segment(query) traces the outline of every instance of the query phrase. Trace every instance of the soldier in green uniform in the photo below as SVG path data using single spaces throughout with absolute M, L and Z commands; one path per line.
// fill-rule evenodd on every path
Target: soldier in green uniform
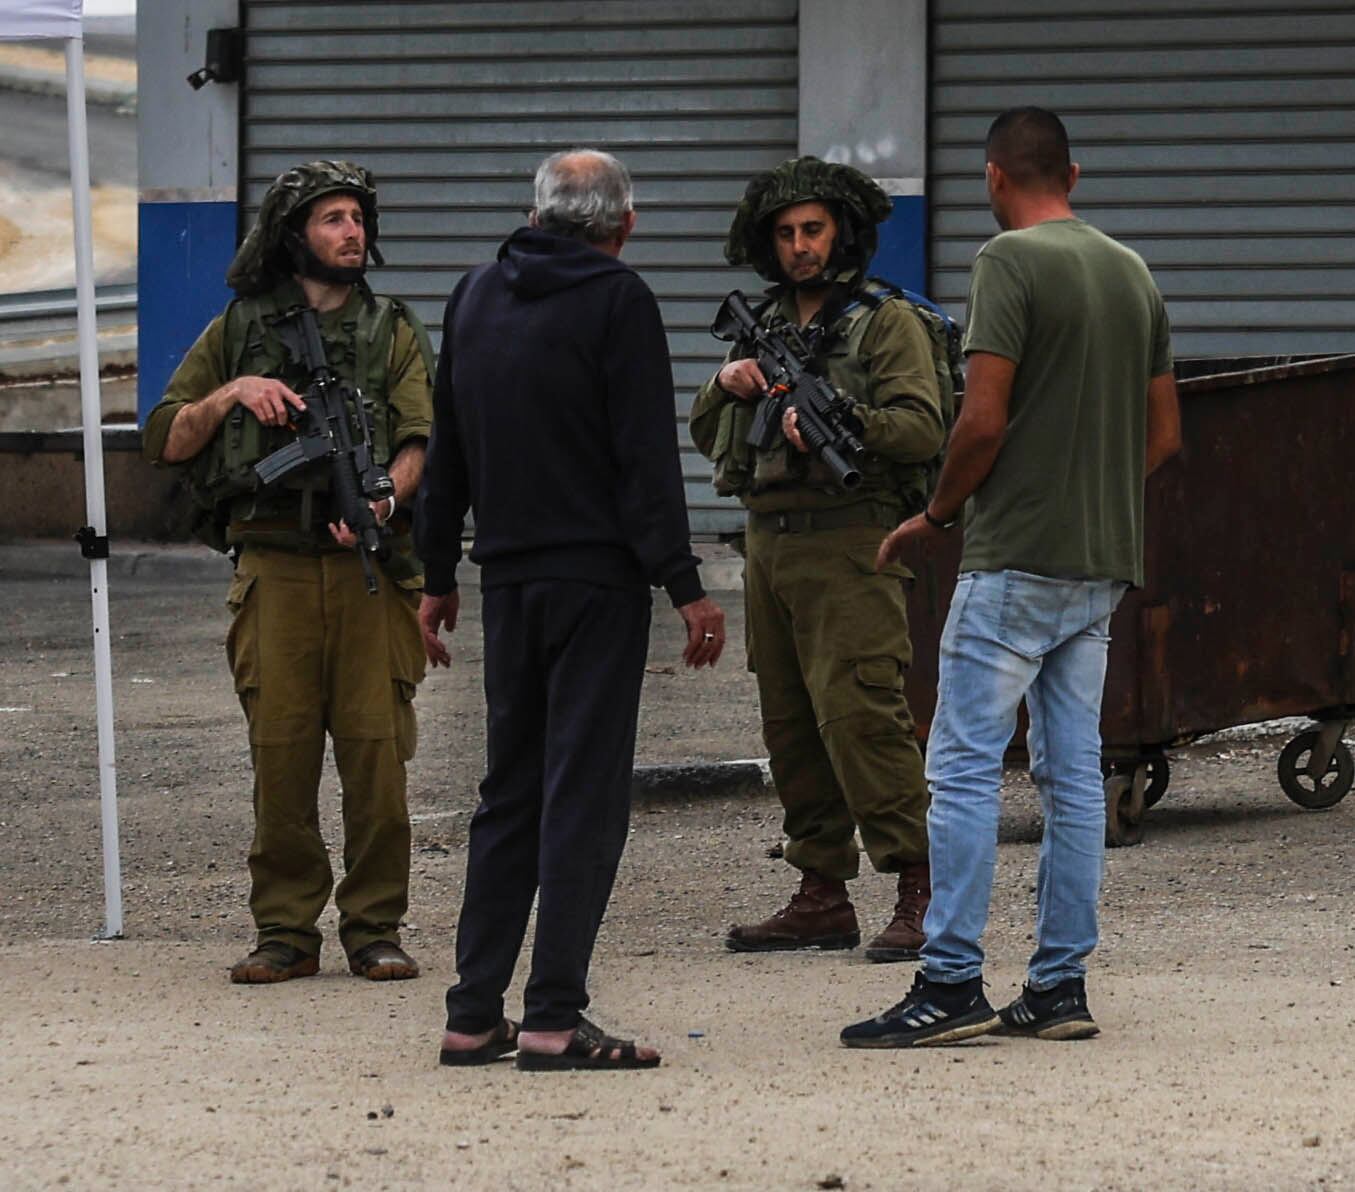
M 413 697 L 425 670 L 416 613 L 423 575 L 410 543 L 408 505 L 418 489 L 431 422 L 431 350 L 420 322 L 401 302 L 374 295 L 363 278 L 369 254 L 378 264 L 376 192 L 369 171 L 347 162 L 317 161 L 284 172 L 266 192 L 258 218 L 226 274 L 237 296 L 191 347 L 144 426 L 144 454 L 156 463 L 181 465 L 187 487 L 202 499 L 201 536 L 236 555 L 226 652 L 248 724 L 254 775 L 255 832 L 249 859 L 257 947 L 230 970 L 234 983 L 272 983 L 318 972 L 321 935 L 316 925 L 334 882 L 319 827 L 317 800 L 327 732 L 341 782 L 345 873 L 335 892 L 340 936 L 352 972 L 376 980 L 416 977 L 419 966 L 400 947 L 398 925 L 407 908 L 410 853 L 405 767 L 416 745 Z M 308 305 L 317 312 L 327 363 L 369 406 L 375 461 L 389 469 L 395 496 L 371 503 L 376 520 L 393 535 L 390 556 L 381 566 L 376 596 L 369 594 L 351 530 L 331 512 L 327 460 L 316 460 L 259 493 L 248 483 L 251 465 L 296 437 L 288 423 L 304 405 L 305 369 L 292 360 L 276 330 L 280 316 Z
M 874 570 L 880 529 L 922 508 L 946 431 L 932 346 L 919 314 L 895 289 L 864 274 L 890 200 L 872 180 L 850 167 L 801 156 L 751 180 L 724 248 L 731 265 L 750 265 L 772 285 L 762 318 L 796 325 L 812 338 L 818 368 L 852 402 L 867 452 L 860 485 L 845 492 L 804 445 L 790 409 L 769 451 L 748 446 L 746 433 L 767 381 L 737 344 L 716 376 L 700 390 L 690 417 L 692 440 L 713 463 L 717 491 L 738 496 L 747 508 L 745 586 L 748 662 L 757 675 L 764 735 L 776 788 L 784 809 L 785 861 L 801 871 L 801 885 L 786 906 L 761 923 L 731 927 L 726 945 L 736 951 L 855 947 L 861 934 L 844 882 L 858 875 L 857 831 L 875 869 L 899 875 L 894 919 L 866 947 L 870 960 L 893 961 L 916 957 L 930 891 L 925 818 L 927 798 L 920 752 L 903 687 L 911 656 L 904 595 L 912 575 L 898 564 Z

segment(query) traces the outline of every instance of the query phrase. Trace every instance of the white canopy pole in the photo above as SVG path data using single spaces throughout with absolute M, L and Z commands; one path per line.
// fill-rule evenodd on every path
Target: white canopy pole
M 77 323 L 81 393 L 87 518 L 94 535 L 84 546 L 91 563 L 90 575 L 92 604 L 105 905 L 104 938 L 121 938 L 123 927 L 120 855 L 117 811 L 111 655 L 107 582 L 107 534 L 103 462 L 102 419 L 93 274 L 92 228 L 82 35 L 66 41 L 68 131 L 76 265 Z

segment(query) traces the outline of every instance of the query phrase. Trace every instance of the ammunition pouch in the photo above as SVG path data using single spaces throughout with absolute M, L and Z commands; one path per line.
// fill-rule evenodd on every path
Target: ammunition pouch
M 746 440 L 755 414 L 752 403 L 733 398 L 721 407 L 717 424 L 716 438 L 711 457 L 713 464 L 712 482 L 716 493 L 721 496 L 737 496 L 747 491 L 752 481 L 754 460 L 753 449 Z

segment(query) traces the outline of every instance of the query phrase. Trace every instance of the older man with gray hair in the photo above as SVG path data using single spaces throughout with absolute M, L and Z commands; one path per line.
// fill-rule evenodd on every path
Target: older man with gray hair
M 530 226 L 515 231 L 492 262 L 463 277 L 447 304 L 434 391 L 434 427 L 416 512 L 416 543 L 427 570 L 420 616 L 426 653 L 433 666 L 450 664 L 438 630 L 454 630 L 459 609 L 455 575 L 467 511 L 474 513 L 475 537 L 469 558 L 480 566 L 489 762 L 470 830 L 466 884 L 456 943 L 458 982 L 449 991 L 440 1062 L 456 1066 L 484 1063 L 516 1050 L 518 1068 L 533 1070 L 645 1068 L 659 1064 L 658 1051 L 607 1035 L 584 1018 L 588 965 L 627 835 L 637 713 L 650 625 L 651 587 L 663 587 L 686 625 L 686 665 L 715 665 L 725 642 L 724 615 L 704 594 L 690 543 L 675 431 L 674 393 L 665 335 L 654 294 L 618 256 L 635 223 L 629 174 L 615 157 L 593 150 L 571 150 L 548 157 L 537 172 Z M 522 1025 L 504 1017 L 504 996 L 522 946 L 534 897 L 539 901 Z

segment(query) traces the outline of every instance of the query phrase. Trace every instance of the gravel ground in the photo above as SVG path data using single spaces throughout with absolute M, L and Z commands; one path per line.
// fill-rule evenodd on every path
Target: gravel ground
M 1144 845 L 1109 854 L 1102 941 L 1088 986 L 1103 1035 L 1080 1045 L 987 1039 L 941 1051 L 857 1053 L 836 1046 L 837 1029 L 901 997 L 911 967 L 869 965 L 858 952 L 741 958 L 720 946 L 728 922 L 769 912 L 791 888 L 792 874 L 766 853 L 781 837 L 771 797 L 643 800 L 594 964 L 594 1010 L 603 1023 L 662 1047 L 664 1067 L 637 1075 L 524 1075 L 507 1063 L 466 1072 L 438 1068 L 434 1058 L 483 745 L 478 604 L 470 589 L 451 669 L 431 677 L 419 696 L 421 743 L 409 782 L 416 854 L 407 942 L 426 967 L 422 981 L 383 986 L 351 979 L 332 944 L 319 977 L 274 988 L 230 987 L 224 970 L 250 941 L 244 861 L 249 835 L 249 779 L 242 718 L 223 667 L 224 585 L 211 580 L 117 577 L 111 587 L 126 940 L 92 943 L 102 917 L 88 583 L 0 574 L 0 871 L 4 876 L 0 955 L 0 1177 L 4 1187 L 551 1188 L 1334 1188 L 1355 1183 L 1352 916 L 1354 799 L 1322 814 L 1300 811 L 1280 794 L 1273 767 L 1284 736 L 1235 735 L 1177 752 L 1168 796 L 1150 815 Z M 755 692 L 736 650 L 743 634 L 737 594 L 726 596 L 735 650 L 713 674 L 682 671 L 677 616 L 659 604 L 643 704 L 639 761 L 655 763 L 759 757 Z M 1039 807 L 1024 774 L 1009 775 L 989 936 L 991 999 L 1011 997 L 1030 946 Z M 865 932 L 881 926 L 892 898 L 887 880 L 868 873 L 852 887 Z M 337 787 L 331 771 L 323 790 L 325 838 L 338 846 Z

